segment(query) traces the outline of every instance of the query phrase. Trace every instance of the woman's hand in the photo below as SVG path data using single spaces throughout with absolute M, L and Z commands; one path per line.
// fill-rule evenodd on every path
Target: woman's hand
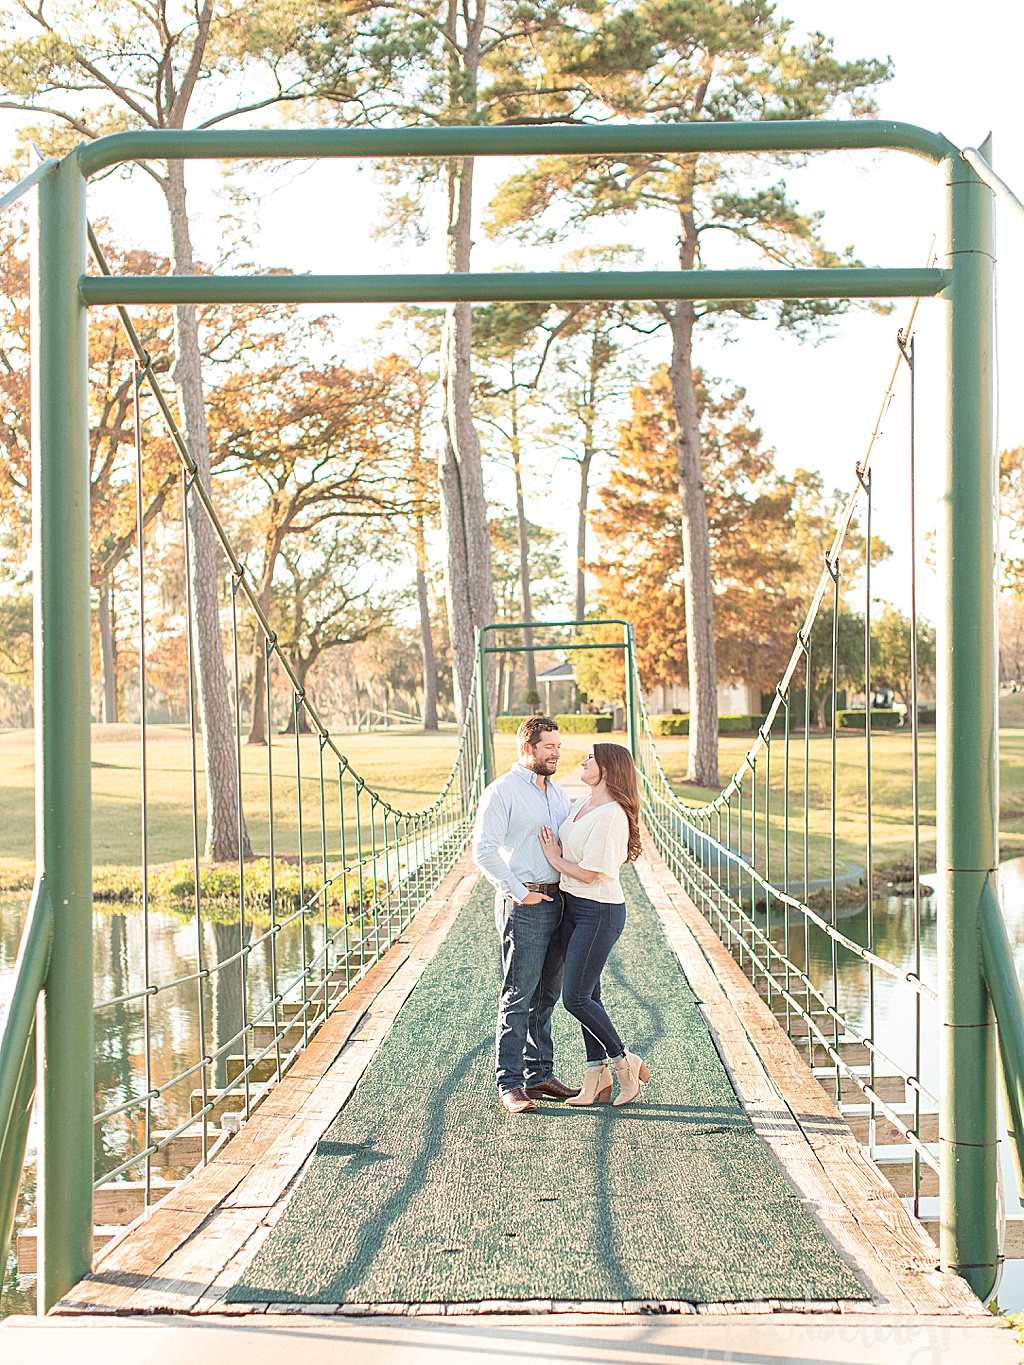
M 544 826 L 539 836 L 540 843 L 545 856 L 552 865 L 556 867 L 561 856 L 561 844 L 554 831 L 550 827 Z

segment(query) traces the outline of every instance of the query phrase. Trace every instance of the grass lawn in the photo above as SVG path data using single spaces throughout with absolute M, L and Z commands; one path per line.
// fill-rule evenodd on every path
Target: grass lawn
M 96 867 L 139 864 L 141 778 L 138 727 L 94 725 L 92 731 L 93 854 Z M 340 736 L 338 745 L 367 785 L 400 810 L 417 811 L 432 804 L 449 773 L 457 750 L 457 735 L 397 732 Z M 148 728 L 148 844 L 151 863 L 164 864 L 192 858 L 192 787 L 188 729 L 184 726 L 154 726 Z M 243 794 L 250 838 L 257 857 L 268 854 L 268 756 L 273 768 L 275 853 L 289 856 L 298 853 L 298 814 L 295 737 L 275 735 L 271 748 L 242 748 Z M 15 885 L 31 879 L 34 844 L 34 737 L 30 730 L 0 732 L 0 877 Z M 320 759 L 317 739 L 304 736 L 299 740 L 304 843 L 308 854 L 320 849 Z M 323 755 L 328 854 L 335 857 L 340 850 L 337 764 L 328 751 Z M 572 772 L 588 751 L 588 736 L 567 736 L 563 748 L 563 771 Z M 346 838 L 350 853 L 355 850 L 352 781 L 345 778 Z M 515 736 L 498 736 L 495 743 L 499 768 L 508 766 L 515 758 Z M 369 803 L 364 796 L 361 808 L 361 833 L 366 851 L 370 848 Z M 198 791 L 201 839 L 205 829 L 204 786 L 201 777 Z
M 902 731 L 872 735 L 872 849 L 877 867 L 893 866 L 912 856 L 912 826 L 911 733 Z M 841 732 L 837 739 L 836 814 L 837 857 L 841 861 L 864 865 L 866 834 L 865 736 Z M 811 875 L 824 875 L 828 871 L 832 813 L 831 782 L 831 736 L 811 735 L 808 757 L 808 846 Z M 1000 730 L 1000 817 L 1001 857 L 1006 858 L 1024 855 L 1024 728 L 1005 728 Z M 935 857 L 935 732 L 920 734 L 919 759 L 922 859 L 926 866 Z M 790 739 L 790 867 L 796 877 L 803 856 L 804 784 L 804 746 L 801 734 Z M 694 806 L 710 802 L 717 793 L 686 784 L 687 744 L 686 738 L 658 738 L 657 747 L 668 777 L 683 801 Z M 773 739 L 771 790 L 774 869 L 781 861 L 785 770 L 784 741 Z M 739 768 L 750 745 L 749 736 L 725 736 L 720 742 L 720 775 L 723 781 Z M 764 812 L 766 764 L 763 752 L 758 759 L 758 807 Z M 751 781 L 748 777 L 744 789 L 744 809 L 749 814 Z
M 450 770 L 458 740 L 454 733 L 397 732 L 342 736 L 338 744 L 367 784 L 398 808 L 413 811 L 430 805 Z M 92 734 L 94 862 L 99 866 L 139 864 L 139 727 L 96 725 Z M 189 736 L 185 726 L 154 726 L 149 731 L 149 850 L 153 864 L 165 864 L 191 857 L 192 835 Z M 0 732 L 0 870 L 9 884 L 31 876 L 33 852 L 33 732 Z M 907 859 L 911 850 L 910 734 L 897 733 L 873 736 L 873 845 L 876 864 L 883 867 Z M 864 737 L 852 733 L 839 737 L 836 806 L 837 852 L 841 861 L 863 864 L 865 835 Z M 1024 854 L 1024 728 L 1001 730 L 1001 830 L 1003 857 Z M 831 740 L 827 735 L 811 737 L 809 749 L 809 856 L 814 875 L 827 869 L 831 818 L 830 770 Z M 288 855 L 299 851 L 295 739 L 276 735 L 269 756 L 274 769 L 275 851 Z M 243 787 L 250 836 L 257 856 L 268 853 L 267 792 L 268 749 L 242 747 Z M 306 848 L 314 853 L 320 846 L 319 748 L 313 736 L 300 739 L 301 788 Z M 790 741 L 791 869 L 802 860 L 804 742 L 798 735 Z M 934 857 L 935 783 L 935 735 L 921 735 L 921 807 L 925 858 Z M 664 737 L 657 742 L 668 776 L 684 801 L 697 806 L 715 795 L 685 784 L 687 739 Z M 772 761 L 771 801 L 775 860 L 781 856 L 784 758 L 781 740 L 774 741 Z M 337 771 L 325 758 L 328 854 L 338 854 Z M 720 744 L 720 772 L 725 778 L 738 767 L 750 743 L 749 736 L 727 736 Z M 565 735 L 561 774 L 571 776 L 590 745 L 588 735 Z M 515 736 L 495 736 L 499 771 L 514 760 Z M 354 838 L 350 779 L 346 779 L 346 839 Z M 758 768 L 758 801 L 763 810 L 765 769 L 763 756 Z M 202 781 L 199 794 L 201 830 L 205 820 Z M 364 800 L 362 837 L 369 839 Z M 749 781 L 744 802 L 749 811 Z

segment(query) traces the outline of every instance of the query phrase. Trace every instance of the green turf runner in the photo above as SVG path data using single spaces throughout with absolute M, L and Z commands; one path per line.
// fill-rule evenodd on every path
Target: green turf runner
M 742 1112 L 695 1001 L 632 869 L 623 876 L 628 902 L 627 927 L 606 968 L 604 998 L 624 1038 L 649 1062 L 654 1079 L 634 1105 L 577 1109 L 545 1103 L 537 1114 L 511 1118 L 498 1108 L 493 1081 L 493 1032 L 497 983 L 497 949 L 490 888 L 481 883 L 453 925 L 343 1112 L 325 1136 L 281 1219 L 228 1297 L 231 1301 L 463 1302 L 487 1299 L 673 1299 L 696 1302 L 867 1297 L 865 1291 L 812 1219 Z M 581 1078 L 583 1053 L 578 1027 L 560 1007 L 556 1010 L 556 1070 L 566 1081 Z

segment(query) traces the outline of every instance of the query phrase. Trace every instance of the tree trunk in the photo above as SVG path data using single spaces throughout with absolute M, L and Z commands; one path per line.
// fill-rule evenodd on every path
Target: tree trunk
M 447 545 L 447 601 L 457 712 L 462 718 L 472 683 L 475 660 L 475 629 L 494 621 L 494 600 L 488 522 L 479 439 L 471 413 L 471 359 L 472 317 L 470 304 L 448 305 L 442 337 L 440 372 L 442 396 L 442 438 L 439 465 L 442 523 Z M 448 170 L 449 209 L 447 262 L 449 272 L 467 272 L 470 264 L 473 160 L 465 158 L 451 160 Z M 493 668 L 488 669 L 489 692 L 493 692 Z
M 682 519 L 682 547 L 685 579 L 684 588 L 690 706 L 688 780 L 708 789 L 718 787 L 717 672 L 714 627 L 714 607 L 707 511 L 702 473 L 698 409 L 694 387 L 691 347 L 694 312 L 692 302 L 675 304 L 671 317 L 673 351 L 670 372 L 677 429 L 677 457 Z
M 246 743 L 251 746 L 267 746 L 266 686 L 266 659 L 262 634 L 257 631 L 257 642 L 253 652 L 252 715 L 250 727 Z
M 520 564 L 521 607 L 523 622 L 533 623 L 529 562 L 529 530 L 525 512 L 517 417 L 513 408 L 513 449 L 518 541 Z M 537 690 L 535 656 L 532 650 L 535 638 L 531 624 L 523 632 L 523 642 L 527 649 L 525 655 L 528 690 Z M 515 400 L 513 391 L 513 405 Z
M 114 627 L 114 615 L 111 604 L 111 587 L 109 578 L 105 578 L 99 585 L 99 598 L 98 621 L 100 639 L 103 683 L 103 723 L 108 724 L 118 723 L 118 700 L 116 643 Z
M 423 664 L 424 685 L 423 700 L 423 723 L 425 731 L 438 731 L 437 702 L 437 668 L 432 633 L 426 573 L 426 551 L 423 518 L 418 518 L 416 524 L 416 585 L 419 610 L 421 649 Z
M 265 639 L 261 628 L 257 624 L 253 649 L 252 713 L 247 745 L 266 746 L 268 741 L 267 694 L 267 660 L 265 650 Z M 266 546 L 264 569 L 257 593 L 257 600 L 265 615 L 269 614 L 272 586 L 280 545 L 280 537 L 272 532 Z
M 586 517 L 589 492 L 589 475 L 594 453 L 592 439 L 588 438 L 585 444 L 583 457 L 579 463 L 580 475 L 578 509 L 576 557 L 577 568 L 576 577 L 575 616 L 578 621 L 586 618 L 586 590 L 585 575 L 587 522 Z
M 206 774 L 207 806 L 206 856 L 215 861 L 235 860 L 239 855 L 239 829 L 242 836 L 242 856 L 252 857 L 247 829 L 240 811 L 232 716 L 219 620 L 217 548 L 214 531 L 197 496 L 189 497 L 188 518 L 198 686 Z M 177 359 L 174 374 L 188 445 L 204 488 L 210 489 L 211 471 L 209 437 L 206 421 L 197 320 L 194 307 L 182 305 L 175 307 L 175 338 Z M 170 161 L 165 188 L 171 226 L 174 273 L 195 273 L 187 214 L 183 162 Z
M 307 676 L 319 654 L 319 650 L 307 658 L 298 653 L 288 655 L 288 660 L 298 681 L 300 689 L 305 692 Z M 288 734 L 296 734 L 296 716 L 298 734 L 312 734 L 307 711 L 302 705 L 296 706 L 293 701 L 289 714 L 288 723 L 283 733 Z

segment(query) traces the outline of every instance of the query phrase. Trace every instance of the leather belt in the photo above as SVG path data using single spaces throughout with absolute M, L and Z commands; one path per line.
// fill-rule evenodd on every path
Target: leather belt
M 560 882 L 547 883 L 543 883 L 527 881 L 523 883 L 530 892 L 535 892 L 545 894 L 552 894 L 560 889 Z

